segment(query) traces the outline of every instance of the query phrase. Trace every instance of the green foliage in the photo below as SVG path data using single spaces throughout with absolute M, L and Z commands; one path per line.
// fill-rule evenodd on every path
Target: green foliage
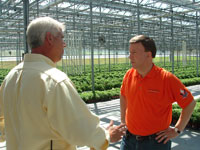
M 199 84 L 200 84 L 200 77 L 194 77 L 196 78 L 185 79 L 181 79 L 181 82 L 186 86 L 194 85 Z
M 7 69 L 0 69 L 0 86 L 3 81 L 5 77 L 9 72 L 11 70 Z
M 80 94 L 81 98 L 87 103 L 91 103 L 95 102 L 104 101 L 110 100 L 115 98 L 119 98 L 120 90 L 120 88 L 114 88 L 109 90 L 103 91 L 95 91 L 95 93 L 94 95 L 92 91 L 84 92 Z
M 172 110 L 172 114 L 173 120 L 177 121 L 178 120 L 181 113 L 181 109 L 176 109 L 178 108 Z
M 124 76 L 126 72 L 130 67 L 130 64 L 111 64 L 110 69 L 110 73 L 108 65 L 95 65 L 94 69 L 95 73 L 94 79 L 95 83 L 94 86 L 95 90 L 95 94 L 93 94 L 92 89 L 91 71 L 91 67 L 90 65 L 86 66 L 85 73 L 74 75 L 70 75 L 69 73 L 69 77 L 75 85 L 78 92 L 85 101 L 94 101 L 92 100 L 98 101 L 96 100 L 103 101 L 108 100 L 115 96 L 117 97 L 119 96 L 119 90 L 118 91 L 118 92 L 113 92 L 113 89 L 119 89 L 120 89 L 122 82 Z M 180 78 L 183 84 L 187 86 L 193 85 L 200 84 L 200 77 L 197 77 L 196 68 L 196 64 L 188 64 L 187 66 L 183 66 L 180 62 L 179 64 L 174 66 L 174 71 L 176 76 Z M 8 69 L 0 69 L 0 85 L 3 80 L 9 71 Z M 166 70 L 171 71 L 172 67 L 171 68 L 171 63 L 165 63 L 165 66 L 163 66 L 163 63 L 157 63 L 155 64 L 161 67 L 164 67 Z M 61 69 L 63 68 L 58 68 Z
M 177 104 L 173 104 L 172 108 L 175 109 L 181 109 L 179 105 Z
M 190 119 L 190 123 L 192 126 L 191 127 L 195 129 L 200 129 L 200 102 L 197 102 L 194 110 L 192 115 Z
M 200 98 L 199 98 L 195 100 L 197 101 L 195 102 L 200 102 Z
M 200 103 L 197 99 L 197 102 L 191 117 L 189 122 L 188 125 L 190 128 L 199 129 L 200 127 Z M 173 120 L 172 118 L 174 125 L 178 120 L 182 110 L 177 104 L 174 104 L 173 107 L 172 114 Z
M 87 91 L 89 92 L 84 92 L 80 94 L 81 97 L 86 103 L 88 100 L 92 100 L 94 97 L 93 93 L 91 92 L 93 91 Z

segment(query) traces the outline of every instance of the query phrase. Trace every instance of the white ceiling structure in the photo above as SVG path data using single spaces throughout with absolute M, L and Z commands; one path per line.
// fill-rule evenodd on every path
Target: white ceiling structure
M 133 35 L 140 34 L 145 34 L 155 39 L 158 49 L 163 52 L 181 49 L 181 45 L 182 41 L 186 41 L 188 50 L 194 50 L 199 51 L 199 28 L 200 0 L 28 0 L 0 0 L 0 51 L 14 50 L 18 49 L 20 51 L 18 55 L 27 50 L 24 37 L 24 32 L 28 23 L 33 19 L 40 16 L 50 16 L 60 21 L 65 23 L 67 27 L 66 34 L 76 33 L 81 36 L 85 48 L 90 49 L 92 45 L 96 50 L 100 44 L 99 37 L 103 37 L 105 41 L 104 47 L 108 49 L 113 49 L 117 51 L 128 51 L 128 41 Z

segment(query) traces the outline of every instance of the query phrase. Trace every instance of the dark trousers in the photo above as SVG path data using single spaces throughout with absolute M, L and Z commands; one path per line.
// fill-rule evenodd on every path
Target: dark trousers
M 122 138 L 121 147 L 120 145 L 120 150 L 171 150 L 171 141 L 168 141 L 165 145 L 163 142 L 159 143 L 155 139 L 156 135 L 152 135 L 150 138 L 144 137 L 146 138 L 139 138 L 139 139 L 134 135 L 127 131 L 126 135 Z

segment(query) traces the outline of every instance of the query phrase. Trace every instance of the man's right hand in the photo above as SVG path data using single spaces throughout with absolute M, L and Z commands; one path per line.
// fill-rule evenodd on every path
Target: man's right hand
M 125 124 L 121 124 L 118 126 L 113 126 L 114 123 L 113 120 L 111 120 L 109 125 L 106 129 L 109 131 L 110 137 L 110 141 L 111 143 L 116 142 L 118 142 L 123 136 L 124 135 L 125 135 L 127 128 L 126 130 L 126 125 Z

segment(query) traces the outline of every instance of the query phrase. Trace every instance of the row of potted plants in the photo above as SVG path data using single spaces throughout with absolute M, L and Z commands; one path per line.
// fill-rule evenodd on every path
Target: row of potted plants
M 196 102 L 197 102 L 192 115 L 190 119 L 188 124 L 187 125 L 188 128 L 191 128 L 196 130 L 200 129 L 200 100 L 196 100 Z M 172 124 L 174 124 L 175 125 L 177 121 L 178 120 L 181 113 L 181 109 L 182 110 L 177 104 L 174 104 L 173 106 L 172 117 L 173 115 L 172 120 Z

